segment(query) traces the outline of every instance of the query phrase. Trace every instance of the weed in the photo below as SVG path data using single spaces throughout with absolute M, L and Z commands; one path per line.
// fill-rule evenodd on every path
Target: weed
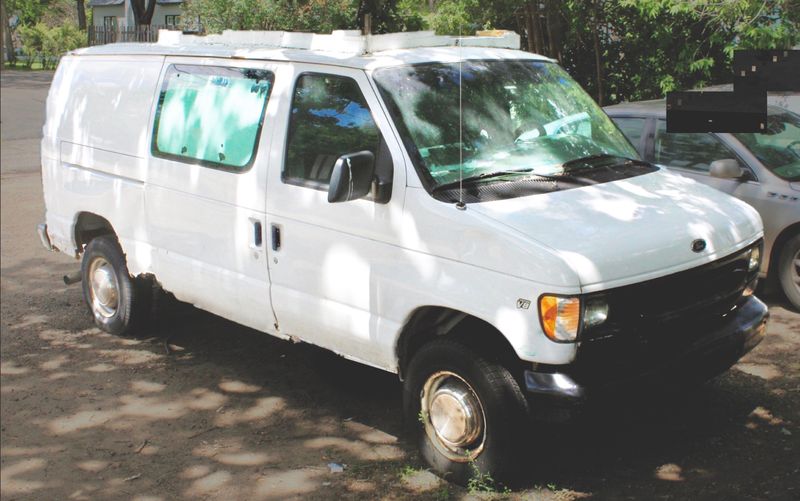
M 439 489 L 434 493 L 434 501 L 448 501 L 450 498 L 450 494 L 449 487 L 445 484 Z
M 493 493 L 510 494 L 511 491 L 506 487 L 501 488 L 495 481 L 489 473 L 482 473 L 473 459 L 469 463 L 472 470 L 472 476 L 467 483 L 467 488 L 470 493 Z
M 404 465 L 401 469 L 399 475 L 402 478 L 410 476 L 414 474 L 418 471 L 420 471 L 409 465 Z

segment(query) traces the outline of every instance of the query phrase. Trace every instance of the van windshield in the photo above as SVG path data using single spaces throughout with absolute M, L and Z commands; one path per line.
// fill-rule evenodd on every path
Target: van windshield
M 507 181 L 509 177 L 556 176 L 567 174 L 567 166 L 580 164 L 582 170 L 609 164 L 582 161 L 594 158 L 638 159 L 638 154 L 619 130 L 577 83 L 558 65 L 548 62 L 529 60 L 461 61 L 386 68 L 374 71 L 373 77 L 399 128 L 418 170 L 431 189 L 453 184 L 461 179 L 485 182 Z

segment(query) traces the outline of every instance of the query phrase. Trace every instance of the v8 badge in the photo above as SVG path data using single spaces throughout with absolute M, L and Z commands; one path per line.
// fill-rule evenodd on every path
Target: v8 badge
M 525 310 L 529 309 L 530 305 L 531 305 L 531 301 L 523 298 L 519 298 L 516 303 L 518 309 L 525 309 Z

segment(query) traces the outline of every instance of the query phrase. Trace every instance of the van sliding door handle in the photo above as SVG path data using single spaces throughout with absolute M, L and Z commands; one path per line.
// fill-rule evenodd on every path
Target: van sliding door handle
M 271 235 L 272 251 L 276 251 L 280 250 L 281 246 L 281 236 L 280 227 L 272 223 L 271 228 Z
M 253 246 L 261 248 L 263 241 L 263 234 L 262 223 L 259 221 L 253 221 Z

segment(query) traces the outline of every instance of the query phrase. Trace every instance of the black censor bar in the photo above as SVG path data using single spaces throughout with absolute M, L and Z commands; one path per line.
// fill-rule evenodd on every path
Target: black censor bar
M 733 68 L 734 74 L 734 91 L 728 92 L 680 91 L 667 93 L 667 132 L 763 132 L 767 124 L 767 92 L 800 92 L 800 50 L 736 50 L 734 54 Z

